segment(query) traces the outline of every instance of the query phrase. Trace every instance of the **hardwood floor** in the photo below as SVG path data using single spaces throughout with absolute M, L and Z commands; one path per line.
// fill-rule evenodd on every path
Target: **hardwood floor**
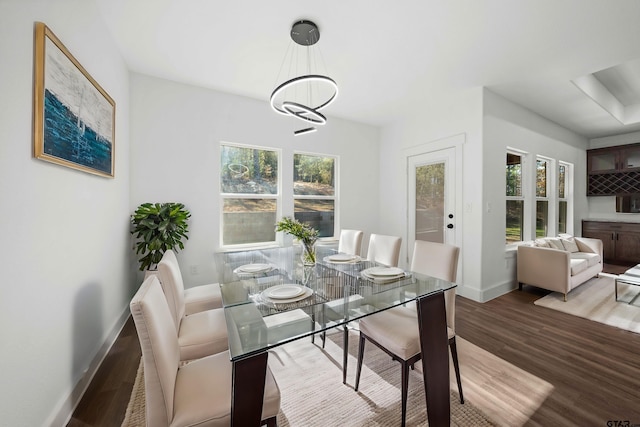
M 122 425 L 141 357 L 141 351 L 138 338 L 132 318 L 130 316 L 120 334 L 94 377 L 73 414 L 71 419 L 67 426 L 74 427 L 118 427 Z
M 537 426 L 601 426 L 626 424 L 606 424 L 613 420 L 629 420 L 629 425 L 640 424 L 640 355 L 640 335 L 534 305 L 533 301 L 549 292 L 525 285 L 524 291 L 515 291 L 483 304 L 479 304 L 464 298 L 457 298 L 456 329 L 460 336 L 506 361 L 553 385 L 553 391 L 532 415 L 526 425 Z
M 533 305 L 533 301 L 548 292 L 525 285 L 524 291 L 515 291 L 483 304 L 457 297 L 456 329 L 459 336 L 504 360 L 553 385 L 553 391 L 528 419 L 527 426 L 606 426 L 608 421 L 618 420 L 629 421 L 627 425 L 640 424 L 640 335 Z M 73 427 L 104 426 L 120 426 L 124 416 L 141 354 L 133 322 L 129 319 L 122 332 L 84 395 L 68 425 Z M 500 390 L 483 390 L 490 399 L 501 399 Z

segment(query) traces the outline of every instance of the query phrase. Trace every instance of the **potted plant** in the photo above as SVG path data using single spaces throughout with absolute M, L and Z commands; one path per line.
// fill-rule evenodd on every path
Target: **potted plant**
M 282 231 L 295 237 L 301 242 L 303 247 L 302 258 L 304 265 L 314 265 L 316 261 L 315 244 L 318 238 L 319 233 L 316 229 L 293 218 L 289 217 L 284 217 L 276 223 L 276 232 Z
M 132 229 L 131 234 L 135 235 L 137 242 L 134 247 L 137 255 L 142 254 L 139 259 L 141 271 L 155 269 L 167 249 L 184 249 L 183 239 L 188 239 L 188 220 L 191 214 L 182 203 L 170 202 L 166 203 L 142 203 L 131 217 Z

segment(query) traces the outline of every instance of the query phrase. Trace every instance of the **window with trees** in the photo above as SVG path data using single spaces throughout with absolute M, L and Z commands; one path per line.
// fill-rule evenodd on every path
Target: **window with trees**
M 549 205 L 548 190 L 548 182 L 549 160 L 541 158 L 536 159 L 536 229 L 535 237 L 546 237 L 548 232 Z
M 275 242 L 276 238 L 275 229 L 280 203 L 279 167 L 280 159 L 280 154 L 278 150 L 224 143 L 220 145 L 221 154 L 220 172 L 222 217 L 221 236 L 223 246 Z
M 558 170 L 558 233 L 568 233 L 572 230 L 568 230 L 567 224 L 569 205 L 569 189 L 570 165 L 559 161 Z
M 509 149 L 506 158 L 506 243 L 511 244 L 535 238 L 555 235 L 559 233 L 574 233 L 571 220 L 572 215 L 573 173 L 572 164 L 540 156 L 535 157 L 535 162 L 527 160 L 528 154 L 514 149 Z
M 311 154 L 294 153 L 293 175 L 294 183 L 293 189 L 294 195 L 294 217 L 300 221 L 310 225 L 319 231 L 319 237 L 330 237 L 335 235 L 336 195 L 336 165 L 337 161 L 335 157 Z
M 508 152 L 506 158 L 506 244 L 518 242 L 523 240 L 524 198 L 522 179 L 523 156 L 519 153 Z

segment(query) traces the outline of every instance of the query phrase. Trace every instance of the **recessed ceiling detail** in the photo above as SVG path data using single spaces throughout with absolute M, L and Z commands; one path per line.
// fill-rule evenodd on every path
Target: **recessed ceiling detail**
M 571 80 L 573 84 L 623 125 L 628 125 L 640 123 L 640 60 L 634 60 Z

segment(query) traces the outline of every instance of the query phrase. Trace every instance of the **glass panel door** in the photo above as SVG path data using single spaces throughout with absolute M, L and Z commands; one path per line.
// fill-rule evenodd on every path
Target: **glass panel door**
M 415 201 L 415 239 L 420 240 L 443 243 L 444 241 L 444 220 L 445 216 L 444 209 L 445 183 L 445 162 L 440 162 L 436 163 L 416 166 L 415 171 L 416 188 Z
M 411 253 L 414 240 L 421 240 L 442 243 L 456 244 L 455 182 L 455 147 L 408 157 L 409 175 L 409 225 L 408 236 L 409 250 Z

